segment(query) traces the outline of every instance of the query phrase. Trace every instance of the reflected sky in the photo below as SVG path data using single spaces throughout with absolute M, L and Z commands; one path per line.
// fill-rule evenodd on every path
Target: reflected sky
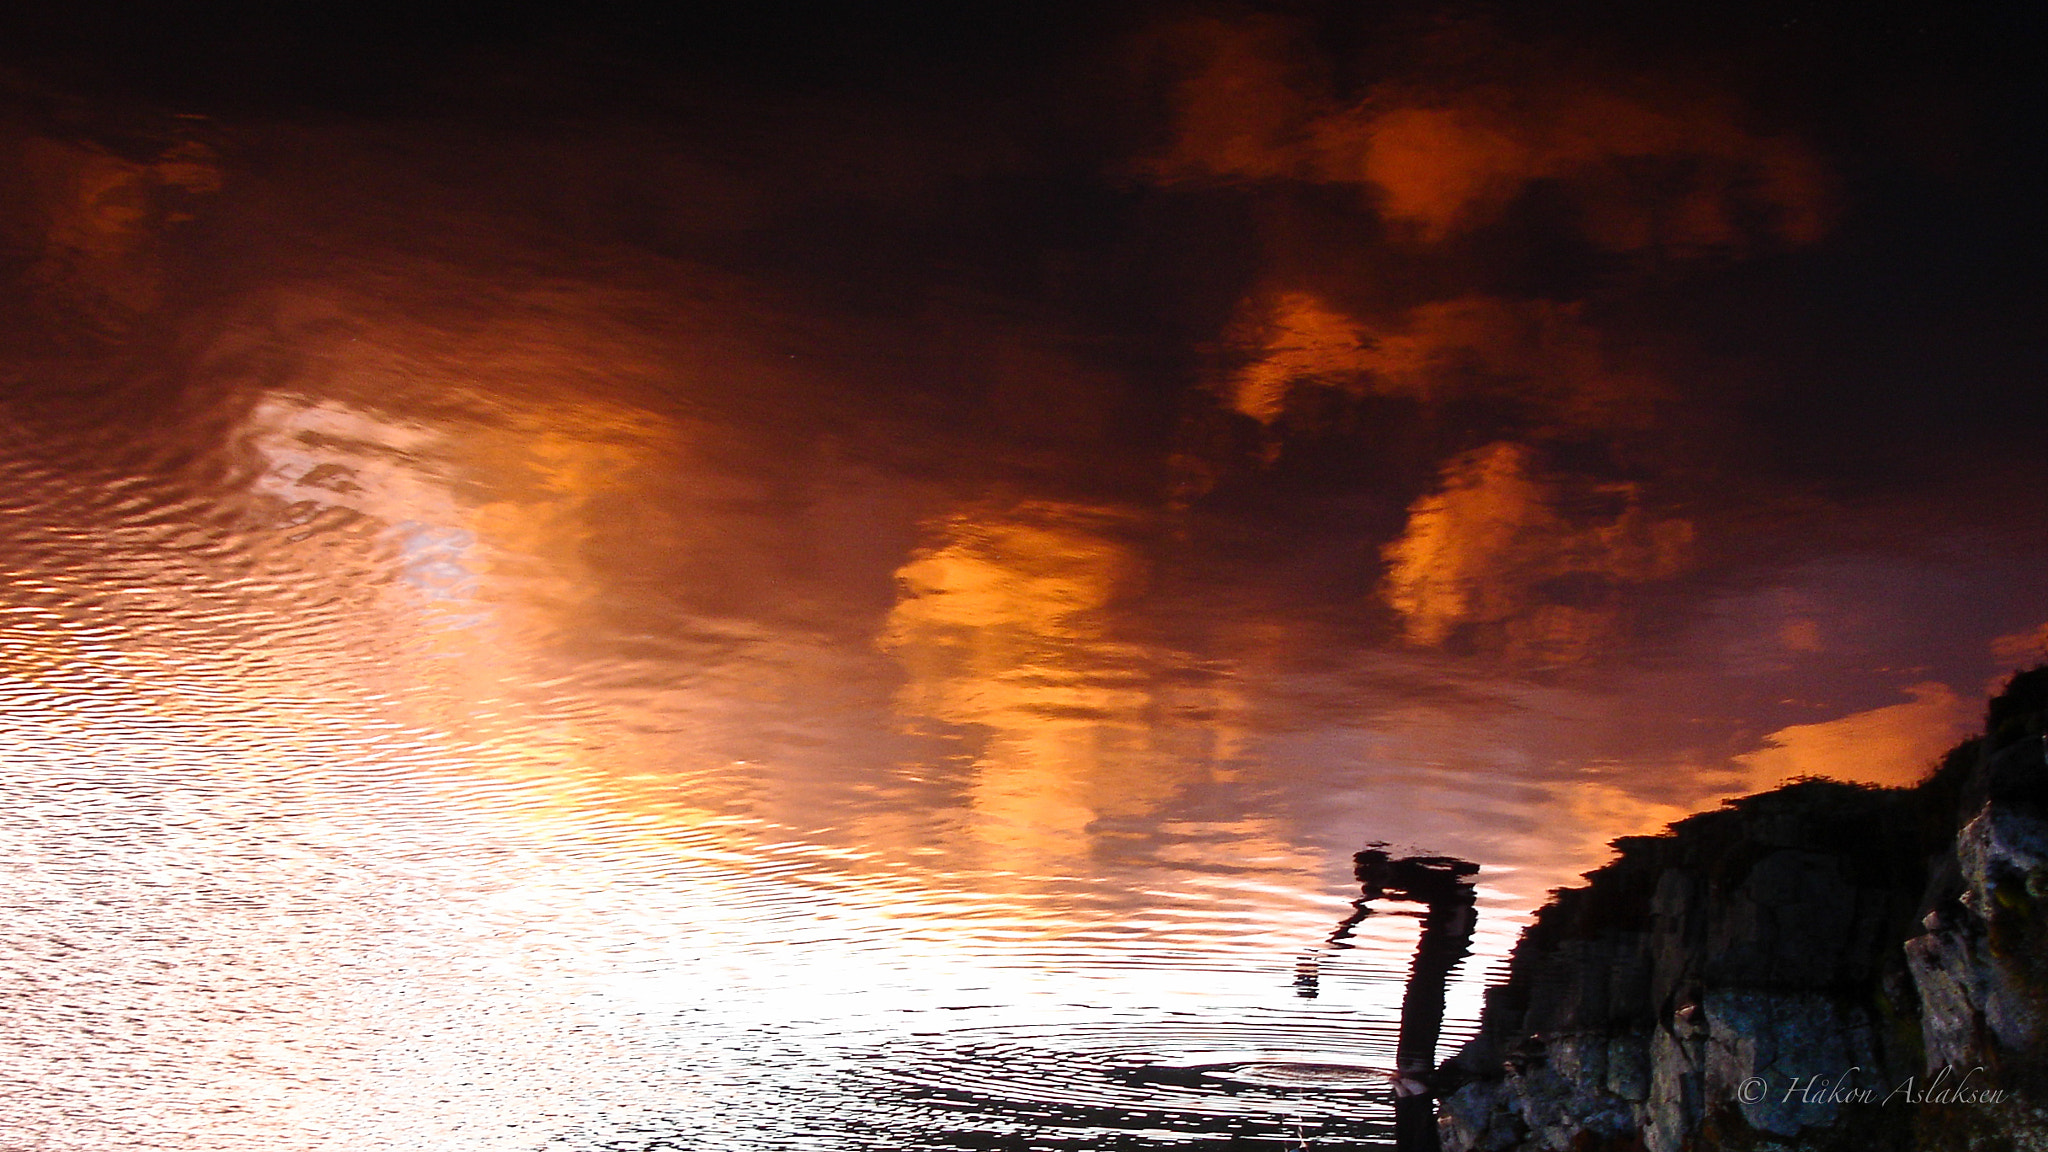
M 1419 909 L 1390 909 L 1330 946 L 1357 893 L 1349 856 L 1370 841 L 1479 862 L 1480 935 L 1451 992 L 1453 1043 L 1530 910 L 1627 836 L 1800 775 L 1904 785 L 1976 723 L 1986 689 L 2045 653 L 2047 594 L 2030 120 L 1997 17 L 1817 28 L 1738 8 L 1711 19 L 1457 13 L 1162 5 L 996 19 L 825 16 L 785 39 L 742 17 L 646 29 L 621 16 L 508 15 L 470 30 L 256 23 L 167 63 L 155 17 L 104 35 L 55 17 L 23 24 L 1 79 L 0 719 L 9 767 L 0 963 L 17 989 L 14 1040 L 0 1049 L 0 1141 L 65 1148 L 941 1148 L 1386 1138 L 1384 1093 L 1173 1072 L 1215 1065 L 1387 1068 Z

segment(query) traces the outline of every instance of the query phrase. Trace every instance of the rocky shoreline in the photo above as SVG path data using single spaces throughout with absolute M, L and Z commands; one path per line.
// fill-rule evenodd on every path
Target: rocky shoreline
M 1618 858 L 1545 906 L 1517 945 L 1504 984 L 1489 990 L 1478 1036 L 1436 1070 L 1442 1145 L 1451 1152 L 1689 1152 L 1708 1149 L 1759 1150 L 2048 1149 L 2048 764 L 2042 753 L 2048 667 L 2017 675 L 1989 707 L 1985 734 L 1956 747 L 1926 781 L 1911 789 L 1876 789 L 1813 779 L 1742 799 L 1673 825 L 1665 835 L 1618 840 Z

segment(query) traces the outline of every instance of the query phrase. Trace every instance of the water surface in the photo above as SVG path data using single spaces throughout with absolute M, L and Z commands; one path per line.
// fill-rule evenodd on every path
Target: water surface
M 1545 893 L 1606 859 L 1606 842 L 1803 773 L 1904 784 L 1973 724 L 1984 688 L 2040 652 L 2048 579 L 2027 351 L 1979 248 L 1901 256 L 1880 212 L 1891 193 L 1799 114 L 1777 128 L 1596 68 L 1570 83 L 1524 60 L 1522 103 L 1487 88 L 1349 102 L 1289 73 L 1286 22 L 1198 19 L 1150 29 L 1108 55 L 1179 60 L 1129 139 L 1073 111 L 1106 80 L 1068 61 L 1022 95 L 964 87 L 959 109 L 911 112 L 883 85 L 831 100 L 796 83 L 649 95 L 631 114 L 461 116 L 428 99 L 375 115 L 220 101 L 218 115 L 10 94 L 5 405 L 0 411 L 0 907 L 10 1038 L 0 1046 L 0 1147 L 315 1150 L 1336 1147 L 1389 1142 L 1394 1035 L 1421 909 L 1388 902 L 1333 941 L 1359 894 L 1350 856 L 1369 843 L 1479 862 L 1478 947 L 1453 976 L 1445 1051 L 1471 1030 L 1482 988 Z M 1250 146 L 1209 97 L 1263 91 L 1299 130 Z M 1981 308 L 1918 328 L 1935 289 L 1867 287 L 1919 259 Z M 1054 119 L 1025 131 L 1007 99 Z

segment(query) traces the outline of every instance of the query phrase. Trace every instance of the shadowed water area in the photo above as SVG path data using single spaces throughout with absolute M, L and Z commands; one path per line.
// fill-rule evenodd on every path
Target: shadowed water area
M 2035 137 L 1958 59 L 1989 24 L 1914 57 L 1933 127 L 1874 95 L 1888 40 L 1800 88 L 1774 61 L 1836 59 L 1827 37 L 1715 24 L 1718 65 L 1693 67 L 1697 28 L 1344 22 L 1325 11 L 1159 7 L 974 30 L 883 22 L 833 56 L 849 17 L 772 51 L 751 24 L 639 37 L 632 21 L 408 38 L 368 77 L 354 51 L 255 26 L 174 67 L 150 65 L 148 20 L 109 38 L 30 20 L 0 77 L 0 779 L 0 1150 L 768 1150 L 1392 1146 L 1392 1072 L 1425 1068 L 1473 1031 L 1481 990 L 1546 892 L 1608 859 L 1607 843 L 1801 774 L 1902 785 L 1978 721 L 1975 699 L 2048 637 L 2037 295 L 2016 288 L 2039 229 L 2009 144 Z M 1401 1015 L 1447 979 L 1441 1034 Z

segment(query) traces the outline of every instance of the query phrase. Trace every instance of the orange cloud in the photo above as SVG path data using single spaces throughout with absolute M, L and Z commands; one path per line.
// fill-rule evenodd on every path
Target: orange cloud
M 1285 413 L 1290 389 L 1300 385 L 1334 387 L 1358 393 L 1373 391 L 1373 367 L 1382 360 L 1372 335 L 1354 318 L 1334 310 L 1311 293 L 1283 293 L 1259 309 L 1248 300 L 1241 312 L 1265 311 L 1264 323 L 1240 322 L 1247 343 L 1255 343 L 1257 358 L 1234 376 L 1229 385 L 1229 401 L 1235 410 L 1268 425 Z
M 1608 250 L 1687 253 L 1740 249 L 1762 239 L 1806 245 L 1827 229 L 1830 198 L 1825 170 L 1811 150 L 1792 138 L 1751 132 L 1726 102 L 1683 91 L 1559 73 L 1554 67 L 1529 67 L 1515 50 L 1499 51 L 1496 74 L 1518 77 L 1442 91 L 1388 81 L 1349 105 L 1330 97 L 1307 61 L 1313 55 L 1273 20 L 1231 25 L 1207 20 L 1175 30 L 1171 142 L 1140 169 L 1157 180 L 1284 180 L 1356 186 L 1370 194 L 1384 217 L 1419 242 L 1439 243 L 1497 220 L 1522 192 L 1539 181 L 1558 185 L 1579 206 L 1588 238 Z
M 1824 650 L 1819 623 L 1811 619 L 1802 618 L 1786 622 L 1778 631 L 1777 638 L 1787 651 L 1804 653 L 1816 653 Z
M 1608 611 L 1598 603 L 1565 602 L 1543 592 L 1544 584 L 1574 577 L 1602 583 L 1638 583 L 1676 575 L 1687 562 L 1694 531 L 1689 521 L 1656 518 L 1645 510 L 1633 485 L 1604 485 L 1591 492 L 1620 507 L 1606 516 L 1569 515 L 1562 509 L 1565 483 L 1536 475 L 1526 447 L 1497 443 L 1454 459 L 1445 469 L 1443 487 L 1411 505 L 1406 532 L 1383 551 L 1388 567 L 1382 594 L 1403 619 L 1407 640 L 1420 645 L 1440 645 L 1459 629 L 1474 625 L 1500 626 L 1510 652 L 1546 662 L 1568 662 L 1582 657 L 1607 630 Z
M 168 147 L 152 161 L 138 163 L 92 144 L 31 137 L 15 142 L 10 183 L 19 182 L 25 196 L 35 258 L 25 278 L 40 291 L 44 302 L 108 335 L 118 335 L 159 302 L 163 286 L 162 245 L 171 226 L 193 218 L 187 210 L 193 198 L 218 192 L 224 180 L 211 149 L 192 141 Z
M 1904 688 L 1911 701 L 1847 715 L 1831 721 L 1786 727 L 1766 735 L 1763 748 L 1734 758 L 1749 770 L 1748 790 L 1763 790 L 1800 776 L 1824 776 L 1839 780 L 1894 786 L 1910 785 L 1922 777 L 1939 756 L 1974 728 L 1978 717 L 1975 705 L 1962 699 L 1945 684 L 1929 681 Z
M 2048 622 L 2034 629 L 2005 635 L 1995 638 L 1991 646 L 1992 654 L 1997 659 L 2018 665 L 2025 665 L 2038 663 L 2048 658 Z
M 1173 656 L 1111 636 L 1111 614 L 1143 574 L 1135 551 L 1116 539 L 1122 520 L 1109 512 L 1067 505 L 1034 502 L 999 515 L 955 516 L 942 527 L 942 539 L 898 570 L 901 594 L 880 643 L 900 661 L 909 677 L 899 704 L 908 714 L 984 729 L 988 738 L 974 767 L 967 800 L 970 834 L 1008 868 L 1033 871 L 1088 852 L 1091 826 L 1100 817 L 1148 813 L 1173 796 L 1232 738 L 1217 717 L 1232 710 L 1213 688 L 1158 674 Z
M 1424 304 L 1389 322 L 1371 323 L 1341 312 L 1311 292 L 1291 291 L 1244 302 L 1236 340 L 1250 355 L 1250 362 L 1227 381 L 1227 399 L 1234 410 L 1270 425 L 1288 411 L 1295 389 L 1315 386 L 1363 395 L 1398 396 L 1426 403 L 1483 392 L 1534 403 L 1550 417 L 1572 426 L 1610 426 L 1657 389 L 1645 380 L 1611 369 L 1596 333 L 1581 322 L 1574 305 L 1470 296 Z
M 1715 104 L 1568 84 L 1550 90 L 1478 89 L 1415 105 L 1384 99 L 1325 116 L 1314 127 L 1315 172 L 1325 181 L 1358 183 L 1375 190 L 1383 214 L 1425 242 L 1439 242 L 1494 220 L 1534 181 L 1556 181 L 1577 200 L 1589 238 L 1611 251 L 1657 249 L 1679 253 L 1739 248 L 1753 238 L 1770 237 L 1794 244 L 1812 243 L 1826 231 L 1827 195 L 1822 167 L 1806 148 L 1786 138 L 1752 135 Z
M 1291 31 L 1283 22 L 1268 17 L 1231 21 L 1196 19 L 1158 30 L 1148 46 L 1150 61 L 1175 78 L 1170 145 L 1159 155 L 1136 165 L 1139 173 L 1157 180 L 1304 177 L 1306 131 L 1319 113 L 1319 101 L 1306 94 L 1317 86 L 1301 67 Z

